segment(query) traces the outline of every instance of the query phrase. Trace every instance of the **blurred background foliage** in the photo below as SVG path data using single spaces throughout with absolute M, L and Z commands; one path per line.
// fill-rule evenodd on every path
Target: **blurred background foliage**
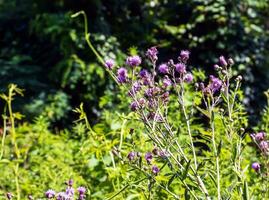
M 235 74 L 241 73 L 244 77 L 244 90 L 246 95 L 245 102 L 254 122 L 266 102 L 262 92 L 266 90 L 269 84 L 269 5 L 268 0 L 180 0 L 176 1 L 172 0 L 79 0 L 75 1 L 71 0 L 12 0 L 6 1 L 0 0 L 0 33 L 1 37 L 0 62 L 0 89 L 4 90 L 9 82 L 13 82 L 26 89 L 26 98 L 22 99 L 14 106 L 18 109 L 22 110 L 29 120 L 41 114 L 47 117 L 49 121 L 58 127 L 66 127 L 74 118 L 70 108 L 78 106 L 80 102 L 84 102 L 86 111 L 97 122 L 102 111 L 99 105 L 100 98 L 111 91 L 115 92 L 114 86 L 108 75 L 99 65 L 96 58 L 88 48 L 83 37 L 83 20 L 69 18 L 71 14 L 80 10 L 85 10 L 89 19 L 89 30 L 92 34 L 91 40 L 104 57 L 117 58 L 119 62 L 132 46 L 136 46 L 141 55 L 149 46 L 156 45 L 160 47 L 162 62 L 171 57 L 176 58 L 180 49 L 188 49 L 192 52 L 191 61 L 193 68 L 200 68 L 208 72 L 212 72 L 214 63 L 220 55 L 230 56 L 234 58 L 236 62 Z

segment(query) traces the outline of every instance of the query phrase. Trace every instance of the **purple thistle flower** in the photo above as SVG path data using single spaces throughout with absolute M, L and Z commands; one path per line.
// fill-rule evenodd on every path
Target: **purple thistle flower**
M 220 56 L 219 58 L 219 62 L 222 67 L 226 67 L 228 65 L 226 60 L 224 56 Z
M 72 187 L 74 182 L 71 178 L 70 180 L 68 180 L 66 184 L 71 187 Z
M 172 81 L 168 78 L 170 77 L 165 76 L 165 78 L 163 80 L 163 86 L 166 87 L 171 86 L 172 85 Z
M 119 68 L 117 72 L 117 76 L 119 83 L 123 83 L 127 82 L 127 77 L 128 73 L 127 75 L 127 69 L 126 69 L 122 67 L 120 68 Z
M 153 97 L 154 93 L 154 89 L 153 88 L 149 88 L 147 89 L 146 89 L 144 93 L 145 97 L 149 98 Z
M 139 91 L 140 91 L 141 87 L 140 83 L 137 81 L 135 81 L 132 86 L 132 88 L 131 92 L 133 93 L 134 92 L 135 93 Z
M 149 76 L 149 72 L 145 69 L 142 69 L 139 74 L 141 78 L 145 78 Z
M 135 55 L 136 56 L 131 56 L 126 59 L 126 63 L 127 65 L 132 67 L 139 66 L 141 63 L 141 58 L 139 56 Z
M 153 167 L 152 165 L 152 171 L 154 175 L 157 175 L 159 172 L 160 171 L 158 167 L 154 165 Z
M 178 73 L 182 74 L 185 73 L 186 69 L 186 65 L 183 63 L 178 63 L 175 65 L 175 69 Z
M 86 190 L 86 188 L 82 186 L 81 186 L 77 188 L 77 190 L 79 193 L 80 194 L 85 194 Z
M 184 81 L 188 83 L 191 83 L 193 81 L 193 77 L 191 73 L 187 73 L 184 77 Z
M 74 188 L 73 188 L 69 186 L 69 187 L 66 188 L 66 194 L 69 196 L 74 196 L 75 191 Z
M 130 106 L 132 111 L 134 111 L 138 110 L 139 104 L 138 106 L 137 102 L 133 101 Z
M 259 132 L 255 134 L 253 134 L 255 140 L 257 141 L 261 141 L 265 139 L 266 133 L 264 132 Z
M 54 190 L 50 189 L 49 190 L 45 192 L 46 199 L 47 198 L 49 199 L 54 198 L 55 194 L 56 194 Z
M 252 167 L 251 165 L 252 169 L 254 169 L 257 173 L 260 169 L 260 164 L 256 162 L 252 163 Z
M 80 193 L 79 198 L 78 200 L 84 200 L 86 197 L 86 195 L 82 194 L 81 195 Z
M 147 50 L 146 55 L 151 61 L 152 63 L 153 61 L 153 63 L 157 61 L 158 58 L 157 53 L 158 55 L 158 51 L 156 47 L 152 47 Z
M 153 156 L 151 152 L 148 152 L 145 154 L 145 158 L 148 164 L 150 164 L 152 159 L 153 159 Z
M 113 68 L 115 64 L 114 60 L 110 59 L 106 59 L 108 60 L 105 60 L 105 65 L 109 70 L 113 70 L 111 69 Z
M 127 157 L 129 160 L 130 161 L 134 160 L 136 156 L 136 153 L 134 152 L 130 152 Z
M 164 158 L 168 157 L 168 154 L 166 150 L 163 150 L 159 151 L 159 156 L 162 158 Z
M 57 196 L 56 200 L 66 200 L 70 197 L 64 192 L 59 192 L 57 195 Z
M 168 65 L 164 63 L 165 64 L 161 64 L 159 67 L 159 72 L 163 74 L 167 74 L 169 71 Z
M 184 62 L 186 62 L 189 58 L 190 52 L 187 50 L 182 50 L 180 53 L 180 60 Z
M 150 108 L 154 108 L 158 105 L 157 104 L 154 100 L 150 99 L 148 102 L 148 107 Z
M 138 101 L 140 106 L 143 108 L 146 102 L 147 101 L 143 98 L 140 98 Z
M 210 76 L 210 81 L 211 81 L 209 85 L 210 90 L 214 93 L 214 92 L 218 91 L 221 87 L 222 85 L 222 81 L 219 79 L 213 76 Z

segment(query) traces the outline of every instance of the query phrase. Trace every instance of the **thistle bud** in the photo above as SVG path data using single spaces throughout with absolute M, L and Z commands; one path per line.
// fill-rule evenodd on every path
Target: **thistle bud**
M 228 59 L 228 63 L 230 66 L 234 65 L 234 62 L 232 58 L 230 58 Z

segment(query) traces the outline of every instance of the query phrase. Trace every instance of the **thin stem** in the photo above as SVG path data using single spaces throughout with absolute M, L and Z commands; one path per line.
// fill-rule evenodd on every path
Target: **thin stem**
M 18 162 L 20 158 L 20 152 L 17 145 L 16 139 L 15 122 L 12 109 L 12 103 L 11 105 L 13 93 L 13 88 L 11 87 L 9 91 L 8 101 L 7 102 L 9 114 L 9 116 L 11 123 L 11 134 L 12 142 L 14 146 L 14 151 L 17 159 L 17 163 L 15 169 L 14 167 L 15 178 L 16 188 L 17 196 L 17 200 L 20 200 L 20 195 L 19 178 L 19 162 Z
M 4 109 L 3 122 L 3 135 L 2 139 L 1 148 L 0 160 L 1 160 L 4 154 L 4 150 L 5 140 L 7 130 L 6 123 L 7 118 L 5 114 L 6 114 L 6 105 Z
M 220 183 L 220 177 L 219 160 L 219 156 L 217 150 L 215 139 L 215 130 L 214 117 L 213 108 L 211 105 L 210 112 L 210 120 L 212 132 L 212 140 L 214 155 L 216 158 L 216 164 L 217 180 L 217 188 L 218 200 L 221 200 Z M 213 102 L 212 103 L 213 105 Z

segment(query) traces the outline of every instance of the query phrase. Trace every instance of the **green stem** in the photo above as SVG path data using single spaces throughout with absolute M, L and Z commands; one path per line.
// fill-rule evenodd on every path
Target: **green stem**
M 217 150 L 215 139 L 215 131 L 214 116 L 213 109 L 211 106 L 210 111 L 210 116 L 211 114 L 210 120 L 212 132 L 212 140 L 214 155 L 216 158 L 216 164 L 217 180 L 217 190 L 218 200 L 221 200 L 220 183 L 220 177 L 219 160 L 219 156 Z
M 128 184 L 126 185 L 119 191 L 112 196 L 106 199 L 106 200 L 110 200 L 117 196 L 130 186 L 135 185 L 136 185 L 141 182 L 147 179 L 148 178 L 144 178 L 142 179 L 141 179 L 137 181 L 132 183 L 133 184 Z
M 1 148 L 0 160 L 1 160 L 4 154 L 4 147 L 6 134 L 7 130 L 6 123 L 7 118 L 5 114 L 6 114 L 6 105 L 4 109 L 3 122 L 3 135 L 2 139 Z
M 90 48 L 97 58 L 100 63 L 104 66 L 105 66 L 105 62 L 101 55 L 98 52 L 94 47 L 91 42 L 90 39 L 90 33 L 88 31 L 88 22 L 86 13 L 84 11 L 80 11 L 76 13 L 71 16 L 73 18 L 80 16 L 78 15 L 83 15 L 84 19 L 84 36 L 87 43 Z M 106 70 L 114 80 L 117 84 L 118 83 L 117 79 L 110 70 L 106 69 Z

